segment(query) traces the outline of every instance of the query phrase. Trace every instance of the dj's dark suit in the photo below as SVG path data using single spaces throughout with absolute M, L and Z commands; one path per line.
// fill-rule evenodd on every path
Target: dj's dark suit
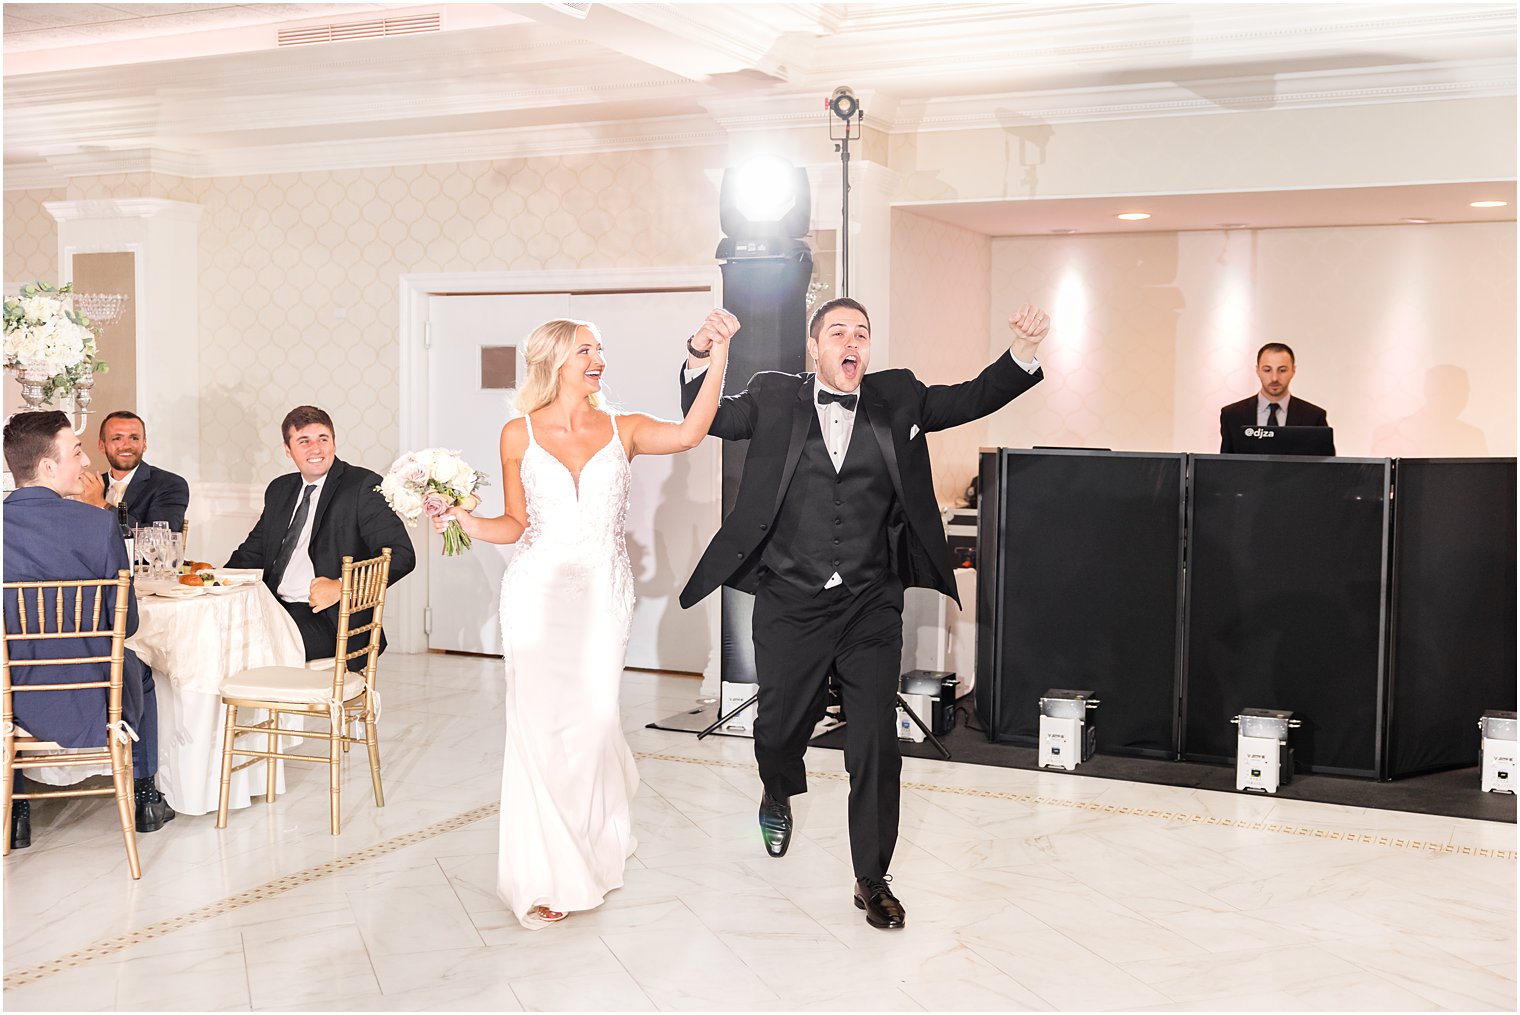
M 376 489 L 382 477 L 369 470 L 335 459 L 317 498 L 308 551 L 316 577 L 341 578 L 343 556 L 351 556 L 357 561 L 378 556 L 386 546 L 392 550 L 388 586 L 413 571 L 417 559 L 404 524 Z M 264 583 L 277 595 L 281 576 L 273 569 L 304 484 L 299 472 L 275 478 L 266 489 L 263 513 L 242 545 L 228 558 L 228 568 L 262 568 Z M 338 604 L 316 613 L 305 603 L 280 602 L 301 629 L 308 659 L 330 657 L 333 652 L 337 634 Z M 353 614 L 350 625 L 359 627 L 368 621 L 369 611 Z M 350 662 L 351 668 L 361 668 L 364 661 L 362 657 Z M 382 631 L 381 652 L 386 645 Z
M 172 531 L 180 531 L 183 527 L 189 499 L 189 489 L 186 480 L 172 472 L 154 467 L 141 461 L 126 490 L 125 503 L 129 524 L 133 527 L 150 526 L 157 521 L 167 521 Z M 100 476 L 108 492 L 112 481 L 110 472 L 103 472 Z
M 1253 395 L 1245 399 L 1225 406 L 1220 410 L 1221 454 L 1241 453 L 1241 427 L 1256 426 L 1258 422 L 1257 413 L 1258 396 Z M 1328 426 L 1326 410 L 1295 395 L 1289 398 L 1285 420 L 1280 421 L 1282 426 Z
M 855 876 L 880 878 L 889 866 L 897 837 L 900 759 L 895 729 L 895 702 L 901 661 L 903 588 L 930 587 L 956 599 L 951 560 L 933 489 L 926 434 L 969 422 L 997 410 L 1042 379 L 1042 372 L 1028 373 L 1005 354 L 973 380 L 948 386 L 926 386 L 907 370 L 885 370 L 863 378 L 849 447 L 837 473 L 821 435 L 814 399 L 814 376 L 764 372 L 754 376 L 745 391 L 722 399 L 709 433 L 727 440 L 749 440 L 735 505 L 702 557 L 679 599 L 688 608 L 722 584 L 756 594 L 753 629 L 759 695 L 755 737 L 761 779 L 772 798 L 783 799 L 807 791 L 802 757 L 810 734 L 825 708 L 825 679 L 832 672 L 840 688 L 847 717 L 846 765 L 851 777 L 849 821 Z M 700 377 L 682 384 L 683 407 L 689 410 L 702 383 Z M 823 587 L 836 571 L 844 582 L 830 590 Z

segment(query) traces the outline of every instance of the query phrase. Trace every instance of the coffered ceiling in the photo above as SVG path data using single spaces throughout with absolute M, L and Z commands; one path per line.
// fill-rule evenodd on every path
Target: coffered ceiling
M 1516 11 L 1512 4 L 1379 3 L 1325 4 L 776 3 L 722 4 L 26 4 L 4 6 L 4 153 L 7 187 L 54 185 L 69 175 L 146 169 L 200 176 L 621 148 L 724 143 L 737 131 L 817 125 L 830 90 L 845 83 L 860 94 L 870 127 L 893 134 L 1006 125 L 1009 116 L 1049 123 L 1514 94 Z M 281 45 L 281 33 L 324 28 L 350 40 Z

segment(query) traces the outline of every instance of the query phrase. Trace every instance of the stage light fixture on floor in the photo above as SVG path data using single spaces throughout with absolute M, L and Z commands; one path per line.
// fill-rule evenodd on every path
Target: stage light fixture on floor
M 1480 750 L 1481 762 L 1481 788 L 1483 792 L 1500 792 L 1515 793 L 1515 773 L 1517 726 L 1517 713 L 1513 711 L 1490 710 L 1483 713 L 1478 725 L 1482 733 Z
M 1040 715 L 1038 763 L 1040 767 L 1075 770 L 1079 764 L 1090 759 L 1095 751 L 1096 727 L 1087 723 L 1087 712 L 1100 704 L 1090 690 L 1053 689 L 1046 690 L 1039 700 Z
M 1293 712 L 1273 709 L 1246 708 L 1230 722 L 1237 724 L 1237 789 L 1275 794 L 1280 786 L 1290 783 L 1293 769 L 1293 751 L 1288 745 L 1289 730 L 1301 727 L 1301 721 L 1292 718 Z

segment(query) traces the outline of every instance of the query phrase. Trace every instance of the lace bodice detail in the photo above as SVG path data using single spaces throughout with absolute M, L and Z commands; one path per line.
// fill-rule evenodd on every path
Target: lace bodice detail
M 626 519 L 631 478 L 630 467 L 613 414 L 611 439 L 585 463 L 577 480 L 563 463 L 537 443 L 531 419 L 525 419 L 530 443 L 519 468 L 526 499 L 528 526 L 519 540 L 514 565 L 529 566 L 530 562 L 552 563 L 569 583 L 611 577 L 618 598 L 632 599 L 631 569 L 625 543 Z

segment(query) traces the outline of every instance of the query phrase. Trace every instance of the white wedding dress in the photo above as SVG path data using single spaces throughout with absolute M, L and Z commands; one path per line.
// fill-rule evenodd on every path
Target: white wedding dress
M 500 825 L 498 892 L 526 928 L 545 926 L 532 912 L 535 905 L 565 913 L 596 908 L 607 893 L 623 885 L 625 860 L 636 849 L 629 806 L 639 782 L 633 757 L 622 733 L 618 699 L 634 601 L 633 581 L 624 536 L 631 470 L 613 417 L 613 437 L 583 466 L 578 484 L 565 465 L 537 444 L 528 419 L 529 445 L 520 466 L 529 523 L 503 576 L 500 607 L 506 675 L 506 735 Z

